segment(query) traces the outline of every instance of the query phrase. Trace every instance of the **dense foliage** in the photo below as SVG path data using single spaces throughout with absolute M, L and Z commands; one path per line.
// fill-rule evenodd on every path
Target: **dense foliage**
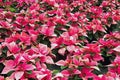
M 120 0 L 0 0 L 0 80 L 120 80 Z

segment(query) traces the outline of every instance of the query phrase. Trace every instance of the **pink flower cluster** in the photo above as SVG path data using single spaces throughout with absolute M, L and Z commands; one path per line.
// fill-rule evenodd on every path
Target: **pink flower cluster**
M 119 80 L 120 78 L 120 0 L 0 0 L 0 68 L 1 66 L 0 73 L 0 80 Z

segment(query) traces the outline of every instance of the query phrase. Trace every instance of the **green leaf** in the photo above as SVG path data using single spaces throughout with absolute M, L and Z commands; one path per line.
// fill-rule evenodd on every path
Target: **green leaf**
M 8 49 L 9 48 L 5 47 L 2 49 L 2 53 L 0 57 L 6 58 L 7 57 L 7 53 Z
M 31 69 L 30 71 L 27 71 L 27 74 L 32 74 L 32 73 Z
M 1 73 L 4 67 L 3 63 L 0 63 L 0 73 Z
M 14 71 L 11 71 L 7 73 L 8 78 Z
M 48 37 L 46 37 L 43 35 L 38 35 L 37 40 L 38 43 L 41 43 L 47 45 L 48 47 L 52 47 L 50 45 L 51 42 L 50 42 Z
M 1 1 L 6 2 L 8 0 L 3 0 Z
M 81 70 L 82 70 L 83 66 L 78 66 L 78 69 Z
M 72 12 L 73 13 L 78 12 L 79 11 L 79 7 L 81 6 L 78 6 L 74 8 Z
M 63 30 L 59 30 L 55 29 L 54 33 L 58 35 L 56 36 L 60 36 L 64 31 Z
M 57 53 L 58 55 L 58 52 L 59 48 L 55 48 L 57 49 L 52 49 L 52 53 L 56 55 Z
M 60 72 L 59 70 L 53 70 L 53 75 L 54 75 Z
M 89 78 L 88 80 L 93 80 L 93 78 Z
M 117 1 L 120 2 L 120 0 Z
M 96 6 L 100 6 L 103 0 L 98 0 L 95 4 Z
M 92 72 L 97 75 L 101 74 L 101 72 L 95 69 L 92 71 Z
M 105 66 L 101 64 L 98 65 L 98 66 L 100 70 L 100 74 L 104 74 L 108 72 L 108 67 Z
M 10 10 L 11 12 L 15 12 L 17 10 L 15 8 L 11 7 L 10 6 Z
M 55 70 L 60 70 L 60 67 L 56 65 L 52 64 L 46 64 L 48 69 L 52 71 Z
M 61 68 L 62 70 L 67 68 L 67 66 L 61 66 Z
M 83 80 L 77 75 L 76 74 L 73 80 Z

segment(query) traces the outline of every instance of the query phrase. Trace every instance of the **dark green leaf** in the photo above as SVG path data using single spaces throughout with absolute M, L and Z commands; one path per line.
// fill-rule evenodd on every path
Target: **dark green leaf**
M 14 71 L 11 71 L 7 73 L 8 78 Z
M 78 12 L 79 11 L 79 7 L 81 6 L 77 6 L 76 8 L 75 6 L 72 12 L 73 13 Z
M 3 63 L 0 63 L 0 73 L 1 73 L 4 67 Z
M 27 71 L 27 74 L 32 74 L 32 71 Z
M 39 35 L 37 38 L 37 42 L 40 43 L 47 45 L 49 48 L 51 46 L 50 43 L 49 39 L 43 35 Z

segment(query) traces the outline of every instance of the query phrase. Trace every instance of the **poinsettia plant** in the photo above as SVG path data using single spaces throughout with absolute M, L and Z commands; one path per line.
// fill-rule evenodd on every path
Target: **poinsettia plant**
M 120 0 L 0 0 L 0 80 L 119 80 L 120 78 Z

